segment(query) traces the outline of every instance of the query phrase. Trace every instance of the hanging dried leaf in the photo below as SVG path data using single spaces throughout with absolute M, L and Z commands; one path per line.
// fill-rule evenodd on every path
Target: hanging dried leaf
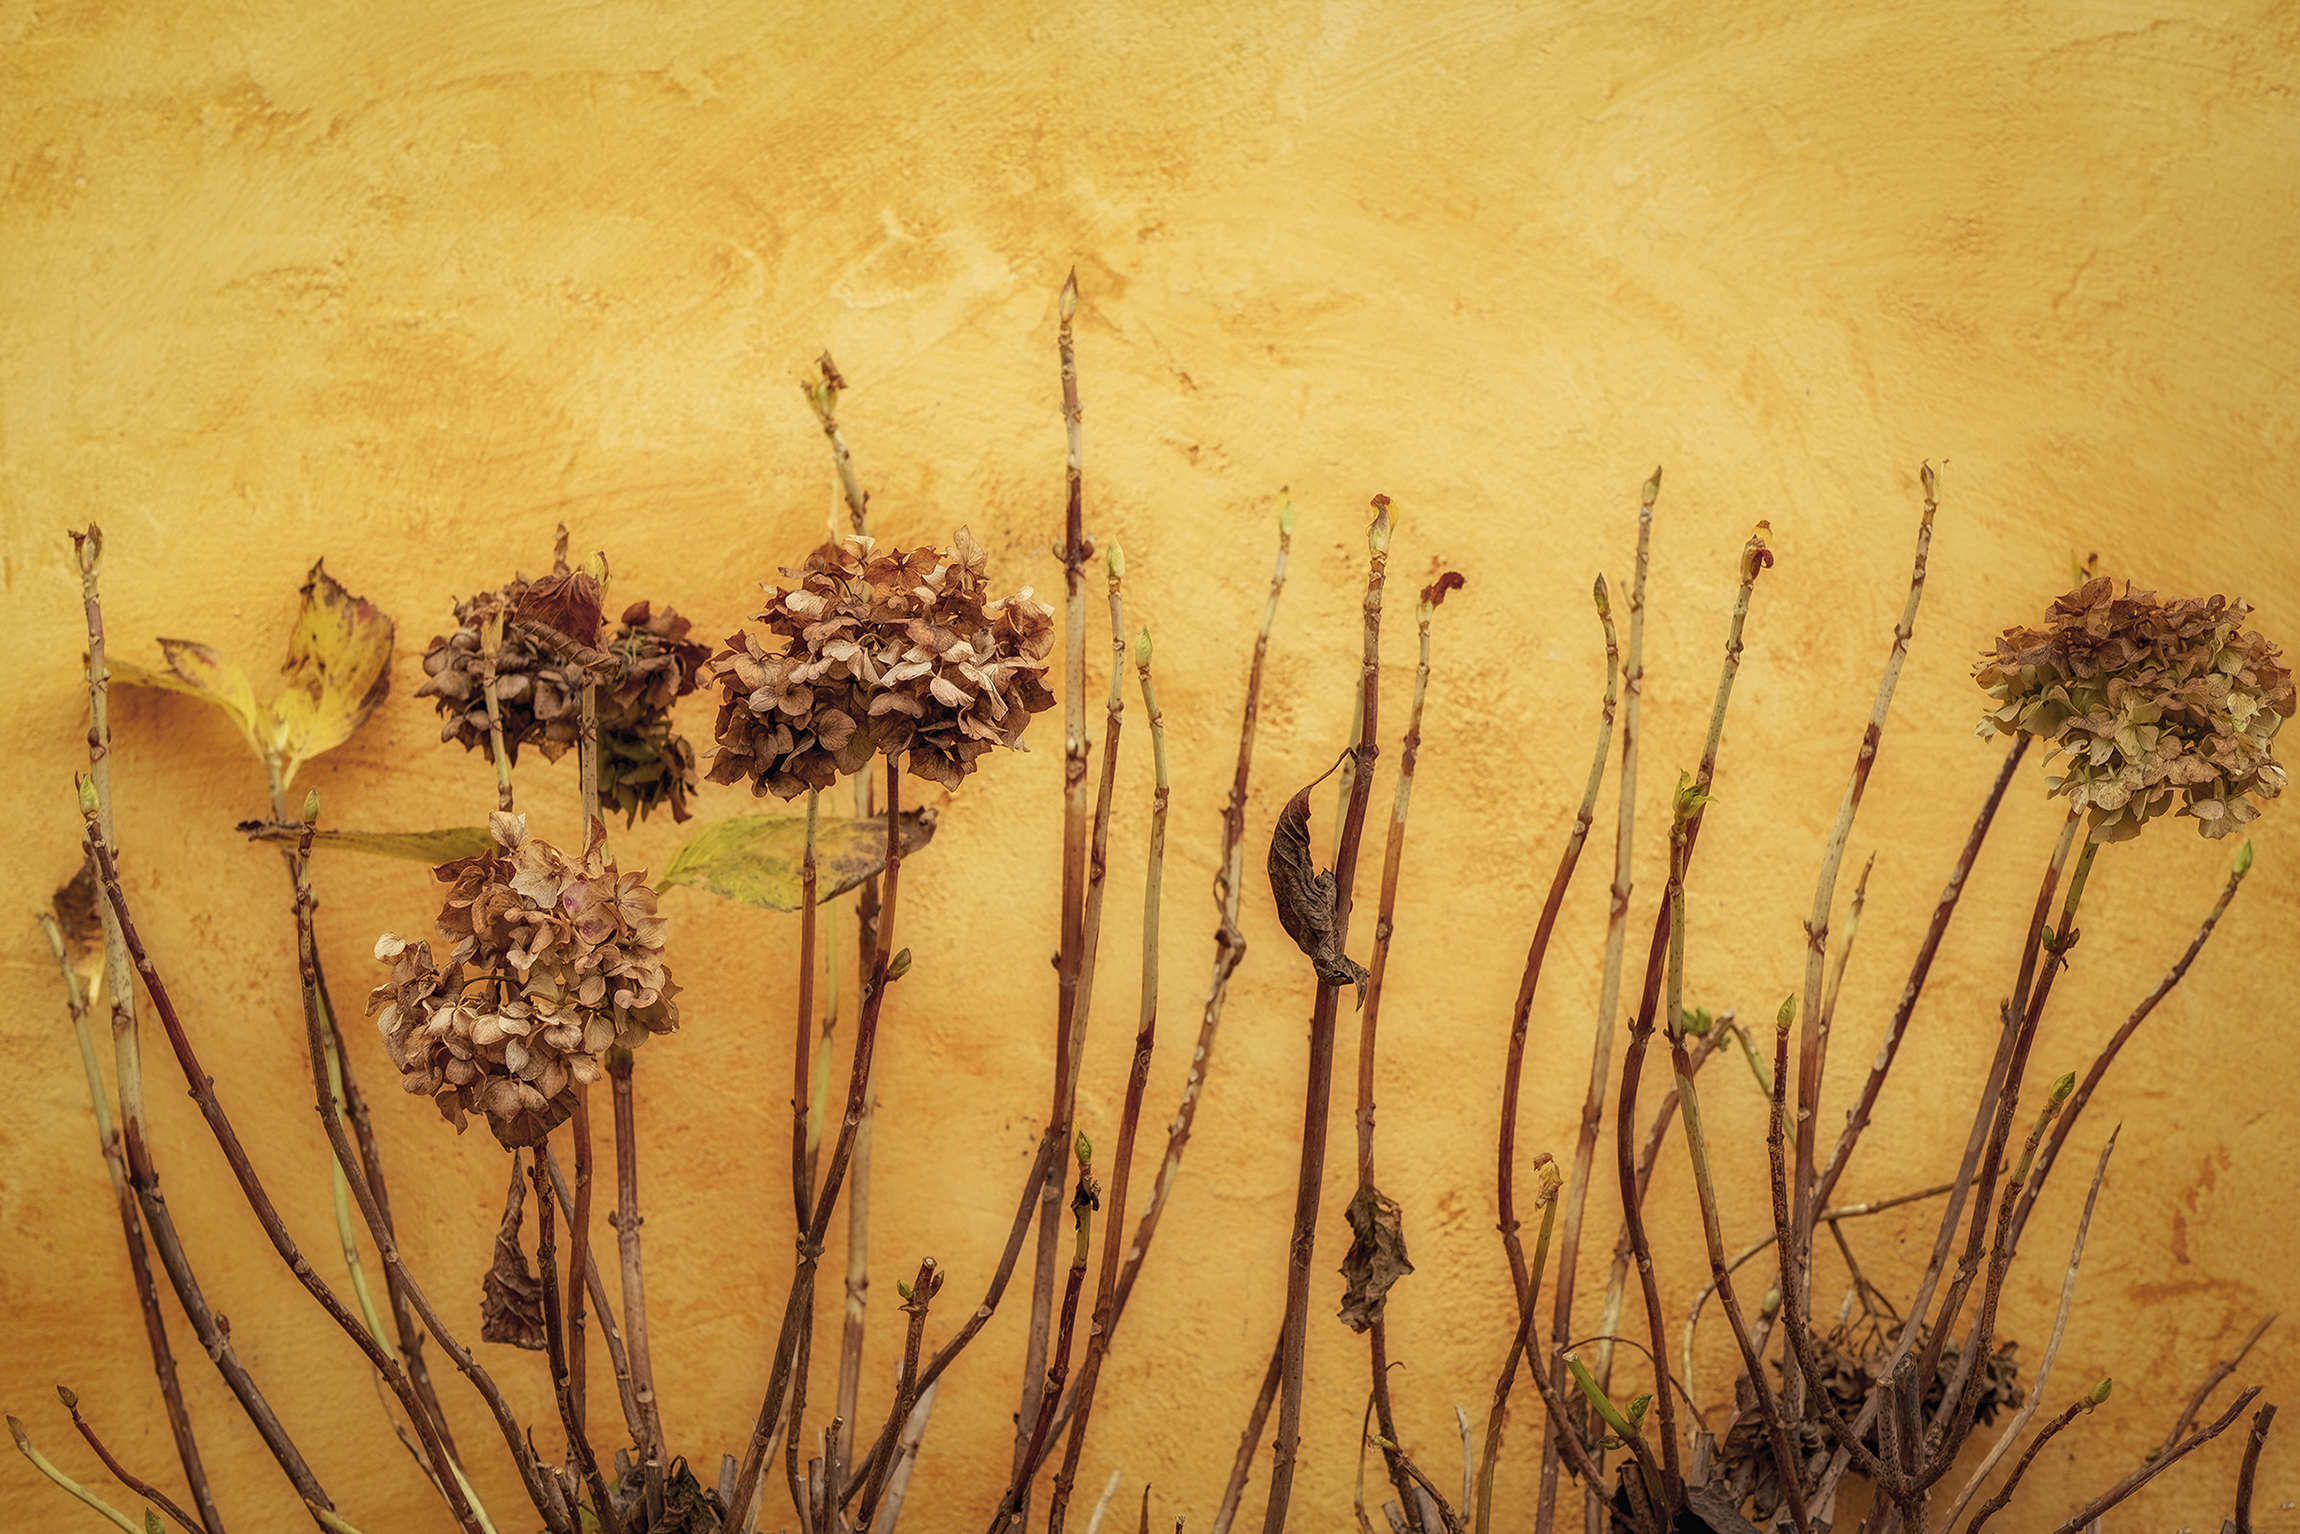
M 253 752 L 261 756 L 264 747 L 258 730 L 266 728 L 265 712 L 256 705 L 251 684 L 244 671 L 211 647 L 191 641 L 162 638 L 158 642 L 169 666 L 163 673 L 115 658 L 106 659 L 110 679 L 119 684 L 176 692 L 197 698 L 223 710 L 232 720 Z
M 388 694 L 388 671 L 394 636 L 394 621 L 366 600 L 355 597 L 324 571 L 324 560 L 315 563 L 301 591 L 302 602 L 282 667 L 288 685 L 272 706 L 272 741 L 280 756 L 282 781 L 291 783 L 301 764 L 342 743 L 375 712 Z
M 660 890 L 685 884 L 759 909 L 798 910 L 804 897 L 801 870 L 805 844 L 804 814 L 751 814 L 732 817 L 703 828 L 679 848 L 657 885 Z M 852 889 L 884 870 L 885 837 L 884 820 L 823 819 L 817 825 L 818 904 Z M 905 857 L 928 844 L 934 833 L 937 812 L 929 808 L 902 812 L 900 836 Z
M 515 1157 L 503 1219 L 495 1239 L 490 1267 L 483 1279 L 481 1340 L 508 1344 L 530 1351 L 542 1351 L 547 1346 L 541 1282 L 529 1268 L 519 1242 L 526 1188 Z
M 1275 828 L 1268 858 L 1269 875 L 1282 926 L 1305 955 L 1311 958 L 1319 981 L 1330 985 L 1355 984 L 1358 1006 L 1363 1006 L 1369 973 L 1343 952 L 1343 935 L 1338 929 L 1335 879 L 1332 872 L 1318 870 L 1311 858 L 1309 832 L 1309 792 L 1323 776 L 1291 797 Z
M 710 1496 L 695 1476 L 683 1455 L 673 1460 L 663 1481 L 664 1517 L 649 1527 L 649 1534 L 719 1534 L 723 1521 Z M 634 1490 L 644 1474 L 642 1467 L 635 1467 L 625 1484 Z
M 278 758 L 282 785 L 289 784 L 302 764 L 347 740 L 376 710 L 387 695 L 394 626 L 391 619 L 365 600 L 353 596 L 324 571 L 324 561 L 315 564 L 301 591 L 303 603 L 291 633 L 282 672 L 288 679 L 286 690 L 270 706 L 258 705 L 246 671 L 210 646 L 182 639 L 158 639 L 169 668 L 163 672 L 108 657 L 110 679 L 121 684 L 189 694 L 224 710 L 258 759 Z
M 1354 1236 L 1341 1269 L 1347 1285 L 1339 1317 L 1359 1334 L 1368 1331 L 1382 1313 L 1388 1291 L 1398 1280 L 1414 1271 L 1404 1244 L 1401 1207 L 1369 1183 L 1361 1185 L 1345 1212 Z
M 493 846 L 492 835 L 486 826 L 464 826 L 405 832 L 373 832 L 319 829 L 312 834 L 315 849 L 331 848 L 417 862 L 434 866 L 477 855 Z M 301 837 L 303 828 L 262 820 L 240 822 L 235 828 L 256 842 L 295 844 Z

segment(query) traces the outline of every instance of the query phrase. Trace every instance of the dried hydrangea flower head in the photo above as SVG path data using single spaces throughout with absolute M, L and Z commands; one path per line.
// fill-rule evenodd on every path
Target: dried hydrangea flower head
M 695 691 L 710 657 L 710 648 L 687 638 L 692 623 L 667 606 L 659 610 L 642 600 L 628 607 L 602 647 L 616 667 L 611 691 L 603 687 L 597 703 L 600 746 L 599 787 L 602 805 L 623 811 L 629 824 L 667 803 L 676 822 L 688 819 L 687 799 L 696 789 L 696 756 L 691 743 L 671 730 L 670 713 L 674 701 Z
M 2114 595 L 2111 579 L 2102 576 L 2053 601 L 2045 629 L 2008 628 L 1975 675 L 1997 704 L 1980 720 L 1980 736 L 2019 732 L 2046 738 L 2060 763 L 2047 785 L 2089 811 L 2095 840 L 2124 841 L 2161 814 L 2189 814 L 2204 837 L 2225 836 L 2253 818 L 2285 786 L 2286 770 L 2273 759 L 2269 742 L 2296 705 L 2292 677 L 2265 636 L 2241 629 L 2250 607 L 2219 595 L 2164 603 L 2147 591 Z
M 488 751 L 490 726 L 484 688 L 483 633 L 491 619 L 503 620 L 494 660 L 496 698 L 506 752 L 515 765 L 521 745 L 532 744 L 553 762 L 576 745 L 585 668 L 567 646 L 589 647 L 597 640 L 601 615 L 598 584 L 583 572 L 562 570 L 534 582 L 520 575 L 499 591 L 481 593 L 455 605 L 458 628 L 452 634 L 434 637 L 422 661 L 428 678 L 416 694 L 434 698 L 444 721 L 441 740 L 458 740 L 467 750 Z M 549 643 L 555 635 L 568 644 Z
M 407 1092 L 433 1096 L 442 1116 L 463 1130 L 467 1113 L 481 1114 L 506 1147 L 538 1144 L 574 1111 L 573 1087 L 600 1079 L 602 1053 L 611 1046 L 630 1047 L 678 1027 L 677 989 L 662 959 L 666 925 L 641 874 L 621 874 L 604 855 L 604 829 L 594 821 L 589 848 L 579 861 L 528 835 L 524 816 L 497 811 L 489 823 L 498 848 L 441 866 L 435 875 L 451 887 L 437 927 L 450 948 L 444 968 L 435 964 L 430 944 L 387 933 L 376 943 L 376 958 L 392 966 L 390 977 L 367 1000 Z
M 587 676 L 598 678 L 599 785 L 602 804 L 622 811 L 630 824 L 666 803 L 677 821 L 688 819 L 687 799 L 698 787 L 693 745 L 671 730 L 670 706 L 697 688 L 710 649 L 687 638 L 691 621 L 644 601 L 632 604 L 605 634 L 599 585 L 588 573 L 563 567 L 539 581 L 519 577 L 499 592 L 484 593 L 456 605 L 457 632 L 434 638 L 423 660 L 428 677 L 417 695 L 434 697 L 444 720 L 442 740 L 459 740 L 467 750 L 487 751 L 490 730 L 484 688 L 483 630 L 492 617 L 504 619 L 495 660 L 497 703 L 508 757 L 515 764 L 521 745 L 532 744 L 554 762 L 577 743 L 581 689 Z
M 881 548 L 860 534 L 817 548 L 800 569 L 783 571 L 791 584 L 766 586 L 767 604 L 754 618 L 768 628 L 770 640 L 738 632 L 712 664 L 723 690 L 711 781 L 750 780 L 755 793 L 790 798 L 865 767 L 875 753 L 909 754 L 909 772 L 954 790 L 992 746 L 1018 746 L 1029 718 L 1054 703 L 1044 678 L 1052 637 L 1051 609 L 1024 590 L 1004 600 L 986 600 L 985 552 L 962 527 L 948 550 Z

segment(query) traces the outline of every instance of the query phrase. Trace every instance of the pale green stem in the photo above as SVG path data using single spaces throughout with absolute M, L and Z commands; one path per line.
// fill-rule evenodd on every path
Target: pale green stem
M 11 1415 L 6 1420 L 17 1447 L 27 1460 L 53 1483 L 131 1534 L 146 1534 L 143 1526 L 133 1523 L 123 1514 L 58 1468 L 33 1446 L 21 1422 Z

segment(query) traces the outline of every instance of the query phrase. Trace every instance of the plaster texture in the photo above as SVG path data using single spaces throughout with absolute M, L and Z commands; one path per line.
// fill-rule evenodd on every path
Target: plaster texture
M 1633 933 L 1645 932 L 1664 871 L 1665 800 L 1692 765 L 1716 673 L 1736 551 L 1768 519 L 1780 562 L 1760 586 L 1689 914 L 1690 1001 L 1762 1019 L 1798 983 L 1813 873 L 1898 615 L 1918 510 L 1919 460 L 1946 461 L 1932 584 L 1853 842 L 1851 872 L 1875 854 L 1822 1125 L 1835 1127 L 1995 763 L 1968 675 L 1979 647 L 2033 620 L 2096 550 L 2103 568 L 2171 595 L 2228 591 L 2300 645 L 2300 538 L 2286 504 L 2300 446 L 2300 12 L 2290 5 L 0 5 L 0 734 L 11 744 L 0 974 L 0 1401 L 90 1482 L 108 1486 L 49 1400 L 60 1379 L 130 1464 L 177 1485 L 59 990 L 28 915 L 76 866 L 82 636 L 64 531 L 93 517 L 107 533 L 106 608 L 118 655 L 152 663 L 159 634 L 215 643 L 263 677 L 320 555 L 401 626 L 386 709 L 309 769 L 331 822 L 363 828 L 473 822 L 493 801 L 411 691 L 452 599 L 547 563 L 553 524 L 607 550 L 618 595 L 672 603 L 716 639 L 818 536 L 832 505 L 823 442 L 795 387 L 827 345 L 853 382 L 843 415 L 885 534 L 977 534 L 996 571 L 1057 587 L 1062 464 L 1054 293 L 1076 264 L 1089 528 L 1124 541 L 1131 615 L 1156 631 L 1175 787 L 1147 1140 L 1177 1098 L 1210 951 L 1207 901 L 1247 652 L 1286 484 L 1303 510 L 1272 651 L 1251 810 L 1252 862 L 1285 795 L 1323 769 L 1349 730 L 1367 497 L 1401 510 L 1386 639 L 1385 803 L 1411 671 L 1410 591 L 1436 562 L 1469 579 L 1441 616 L 1384 1019 L 1382 1178 L 1405 1205 L 1417 1271 L 1391 1303 L 1401 1434 L 1444 1485 L 1455 1478 L 1456 1402 L 1479 1415 L 1509 1308 L 1491 1183 L 1504 1031 L 1523 953 L 1582 779 L 1602 672 L 1591 577 L 1626 583 L 1636 486 L 1666 464 L 1655 537 Z M 2297 1316 L 2291 955 L 2300 918 L 2300 808 L 2257 826 L 2258 868 L 2197 968 L 2123 1055 L 2036 1217 L 2005 1323 L 2033 1361 L 2056 1299 L 2085 1166 L 2123 1124 L 2048 1407 L 2106 1374 L 2113 1404 L 2054 1444 L 2001 1527 L 2045 1528 L 2152 1446 L 2210 1364 L 2264 1311 Z M 891 1279 L 934 1254 L 951 1273 L 930 1342 L 981 1290 L 1038 1131 L 1053 995 L 1061 729 L 1034 730 L 942 807 L 942 832 L 905 871 L 912 974 L 888 1004 L 873 1196 L 867 1402 L 883 1411 L 899 1342 Z M 1103 1393 L 1080 1495 L 1209 1518 L 1281 1308 L 1311 986 L 1258 881 L 1197 1136 Z M 790 1264 L 784 1148 L 795 923 L 688 892 L 668 896 L 683 1032 L 643 1053 L 646 1237 L 665 1417 L 676 1448 L 714 1466 L 751 1415 Z M 231 824 L 262 811 L 262 774 L 220 717 L 180 698 L 115 694 L 127 884 L 253 1154 L 294 1231 L 333 1280 L 324 1143 L 308 1101 L 285 888 Z M 384 1424 L 364 1365 L 291 1284 L 234 1192 L 151 1030 L 153 1137 L 172 1204 L 233 1336 L 344 1511 L 367 1534 L 446 1526 Z M 2023 773 L 1972 883 L 1873 1132 L 1842 1188 L 1891 1196 L 1950 1166 L 2058 819 L 2033 765 Z M 2038 1045 L 2039 1078 L 2080 1067 L 2160 974 L 2219 889 L 2232 845 L 2179 823 L 2101 857 L 2083 936 Z M 412 1262 L 469 1324 L 505 1172 L 495 1146 L 392 1092 L 372 1035 L 354 1026 Z M 1022 1353 L 1021 1305 L 1010 1302 L 948 1380 L 902 1525 L 923 1534 L 984 1522 L 1003 1476 Z M 1323 1204 L 1297 1528 L 1349 1524 L 1364 1343 L 1334 1323 L 1350 1142 L 1346 1063 Z M 1614 788 L 1567 908 L 1535 1016 L 1521 1146 L 1564 1153 L 1588 1072 Z M 1130 712 L 1082 1123 L 1110 1146 L 1135 995 L 1147 796 L 1141 710 Z M 319 864 L 325 957 L 351 1004 L 373 975 L 373 937 L 425 929 L 437 896 L 420 868 L 343 857 Z M 235 1529 L 289 1529 L 301 1518 L 178 1316 L 172 1332 L 218 1496 Z M 1760 1232 L 1759 1102 L 1720 1060 L 1710 1094 L 1729 1241 Z M 2158 1483 L 2111 1528 L 2217 1527 L 2228 1507 L 2239 1433 Z M 1658 1257 L 1674 1312 L 1700 1276 L 1698 1225 L 1680 1152 L 1655 1185 Z M 527 1526 L 476 1397 L 442 1370 L 441 1390 L 505 1530 Z M 1869 1271 L 1903 1289 L 1932 1233 L 1917 1210 L 1867 1221 L 1856 1236 Z M 12 1457 L 0 1465 L 0 1526 L 82 1527 L 81 1512 Z M 538 832 L 574 835 L 572 761 L 519 771 Z M 534 1360 L 491 1348 L 489 1361 L 548 1451 L 559 1441 Z M 2300 1449 L 2270 1440 L 2260 1528 L 2299 1528 Z M 1536 1417 L 1516 1414 L 1497 1527 L 1526 1527 Z M 2241 1373 L 2289 1394 L 2300 1322 L 2280 1322 Z M 682 832 L 662 821 L 617 833 L 629 863 L 660 867 Z M 1730 1376 L 1721 1328 L 1706 1328 L 1695 1393 L 1714 1414 Z M 1580 1288 L 1598 1286 L 1614 1220 L 1601 1201 Z M 1108 651 L 1097 601 L 1088 686 L 1098 704 Z

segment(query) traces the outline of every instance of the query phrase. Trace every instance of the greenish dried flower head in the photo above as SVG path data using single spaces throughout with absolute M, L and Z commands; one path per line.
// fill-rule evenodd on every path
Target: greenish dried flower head
M 2207 838 L 2227 835 L 2250 820 L 2285 787 L 2286 770 L 2273 759 L 2269 742 L 2296 705 L 2294 684 L 2273 643 L 2241 627 L 2251 608 L 2220 596 L 2161 602 L 2150 592 L 2115 594 L 2109 577 L 2100 577 L 2053 601 L 2045 629 L 2008 628 L 1976 670 L 1976 679 L 1995 701 L 1977 726 L 1981 738 L 2008 733 L 2040 736 L 2050 742 L 2048 790 L 2088 810 L 2095 841 L 2125 841 L 2158 815 L 2187 814 Z

